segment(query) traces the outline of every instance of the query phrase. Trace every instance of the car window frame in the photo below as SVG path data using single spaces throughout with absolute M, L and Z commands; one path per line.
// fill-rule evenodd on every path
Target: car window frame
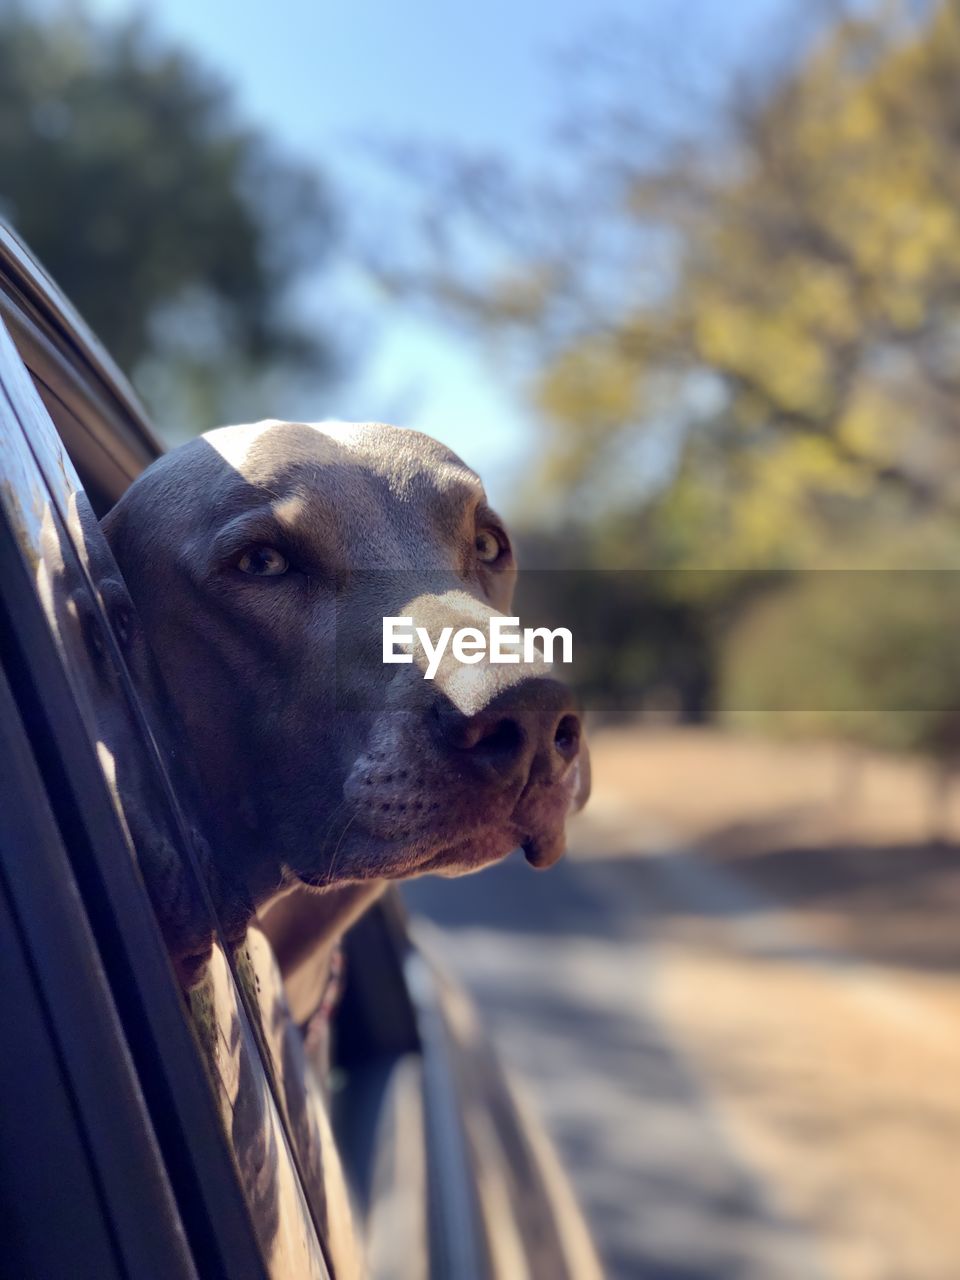
M 24 559 L 7 505 L 0 514 L 0 612 L 4 668 L 28 735 L 88 918 L 180 1212 L 201 1275 L 267 1280 L 228 1147 L 211 1099 L 210 1088 L 176 988 L 150 904 L 126 844 L 109 792 Z M 6 465 L 15 447 L 34 452 L 26 416 L 37 413 L 23 380 L 30 377 L 0 320 L 0 420 Z M 42 497 L 35 491 L 18 496 L 29 501 Z
M 161 455 L 164 450 L 137 395 L 104 348 L 9 224 L 0 217 L 0 318 L 5 322 L 16 347 L 53 419 L 97 514 L 102 516 L 144 468 Z

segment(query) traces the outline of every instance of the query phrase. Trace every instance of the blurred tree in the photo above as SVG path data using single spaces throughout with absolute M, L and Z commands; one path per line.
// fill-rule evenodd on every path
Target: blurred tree
M 0 211 L 16 228 L 163 420 L 197 431 L 237 409 L 253 414 L 264 383 L 279 372 L 322 380 L 334 371 L 333 347 L 327 337 L 296 323 L 289 294 L 304 270 L 314 270 L 333 241 L 335 224 L 330 197 L 317 174 L 282 160 L 262 135 L 238 122 L 230 91 L 186 51 L 159 40 L 143 16 L 111 23 L 93 19 L 74 6 L 38 15 L 14 1 L 0 0 Z
M 662 86 L 624 32 L 602 41 L 589 106 L 573 106 L 569 154 L 558 158 L 551 178 L 524 184 L 496 159 L 405 151 L 402 165 L 433 193 L 422 238 L 378 267 L 386 283 L 456 313 L 516 353 L 545 422 L 541 520 L 563 513 L 539 548 L 540 563 L 569 562 L 568 547 L 579 538 L 581 565 L 680 571 L 655 573 L 633 613 L 621 610 L 597 670 L 608 693 L 653 687 L 666 669 L 671 634 L 686 646 L 679 702 L 715 701 L 722 708 L 776 709 L 777 682 L 819 729 L 895 746 L 954 752 L 960 721 L 956 664 L 941 659 L 954 643 L 955 613 L 933 609 L 938 579 L 898 602 L 893 574 L 874 592 L 816 594 L 770 572 L 801 567 L 954 567 L 960 543 L 960 4 L 885 1 L 824 9 L 814 33 L 750 76 L 729 79 L 719 94 L 685 78 L 676 115 L 664 122 Z M 589 616 L 589 585 L 557 574 L 566 617 Z M 756 612 L 758 589 L 775 582 L 781 592 L 754 624 L 736 625 L 738 611 Z M 918 662 L 896 666 L 914 640 Z
M 942 824 L 947 786 L 960 767 L 960 648 L 955 641 L 960 625 L 960 584 L 955 570 L 853 571 L 794 574 L 736 622 L 723 648 L 718 681 L 720 713 L 730 726 L 786 735 L 842 739 L 888 750 L 922 752 L 937 763 L 934 821 Z
M 960 505 L 960 100 L 960 6 L 945 0 L 935 5 L 881 3 L 832 20 L 791 64 L 735 87 L 679 133 L 650 120 L 637 67 L 576 127 L 577 150 L 563 180 L 539 191 L 513 182 L 502 164 L 435 156 L 421 165 L 437 194 L 428 221 L 431 258 L 381 264 L 384 278 L 400 290 L 412 286 L 490 332 L 529 337 L 534 350 L 532 391 L 549 427 L 545 493 L 579 497 L 591 515 L 616 510 L 620 561 L 624 560 L 623 512 L 632 512 L 652 564 L 766 566 L 823 562 L 838 551 L 862 560 L 869 520 L 936 518 Z M 480 256 L 463 238 L 484 230 L 494 251 Z

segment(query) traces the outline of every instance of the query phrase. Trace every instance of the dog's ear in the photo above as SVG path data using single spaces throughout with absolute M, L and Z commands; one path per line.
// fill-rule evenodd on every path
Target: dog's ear
M 100 526 L 116 561 L 120 566 L 128 558 L 125 554 L 127 538 L 128 521 L 126 517 L 125 506 L 122 499 L 100 520 Z
M 100 521 L 101 529 L 126 586 L 136 602 L 138 598 L 139 576 L 138 567 L 146 561 L 149 553 L 149 543 L 139 522 L 132 517 L 137 508 L 137 504 L 124 495 L 119 501 Z

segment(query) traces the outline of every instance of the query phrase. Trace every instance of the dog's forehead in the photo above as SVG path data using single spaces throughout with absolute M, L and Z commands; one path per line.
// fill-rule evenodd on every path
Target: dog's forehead
M 419 432 L 386 424 L 333 421 L 295 423 L 271 419 L 256 423 L 220 428 L 205 434 L 203 438 L 246 483 L 263 486 L 318 477 L 326 467 L 331 473 L 360 471 L 385 483 L 396 496 L 422 496 L 425 487 L 439 491 L 483 492 L 481 482 L 474 472 L 443 444 Z

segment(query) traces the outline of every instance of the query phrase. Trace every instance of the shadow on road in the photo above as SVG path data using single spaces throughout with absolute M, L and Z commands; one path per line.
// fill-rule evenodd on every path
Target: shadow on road
M 960 967 L 960 932 L 955 927 L 960 908 L 960 846 L 944 844 L 871 846 L 852 844 L 828 848 L 802 846 L 765 849 L 762 854 L 716 852 L 696 859 L 703 871 L 704 891 L 692 894 L 676 880 L 677 853 L 616 851 L 608 856 L 564 860 L 546 875 L 531 870 L 517 855 L 477 877 L 456 881 L 426 879 L 411 885 L 409 899 L 416 909 L 452 929 L 481 925 L 498 931 L 586 937 L 639 937 L 670 922 L 721 919 L 787 909 L 796 916 L 817 915 L 827 946 L 855 954 L 865 961 L 916 970 L 954 972 Z M 743 886 L 743 892 L 717 892 L 707 879 Z M 717 835 L 718 849 L 731 847 L 727 831 Z
M 442 960 L 465 979 L 511 1065 L 527 1080 L 570 1169 L 611 1277 L 649 1277 L 656 1280 L 812 1280 L 820 1273 L 799 1230 L 768 1203 L 765 1190 L 739 1161 L 686 1062 L 659 1022 L 652 993 L 653 963 L 648 945 L 657 916 L 668 908 L 659 860 L 565 860 L 544 876 L 514 856 L 496 868 L 455 882 L 429 878 L 404 886 L 410 910 L 443 926 L 430 940 Z

